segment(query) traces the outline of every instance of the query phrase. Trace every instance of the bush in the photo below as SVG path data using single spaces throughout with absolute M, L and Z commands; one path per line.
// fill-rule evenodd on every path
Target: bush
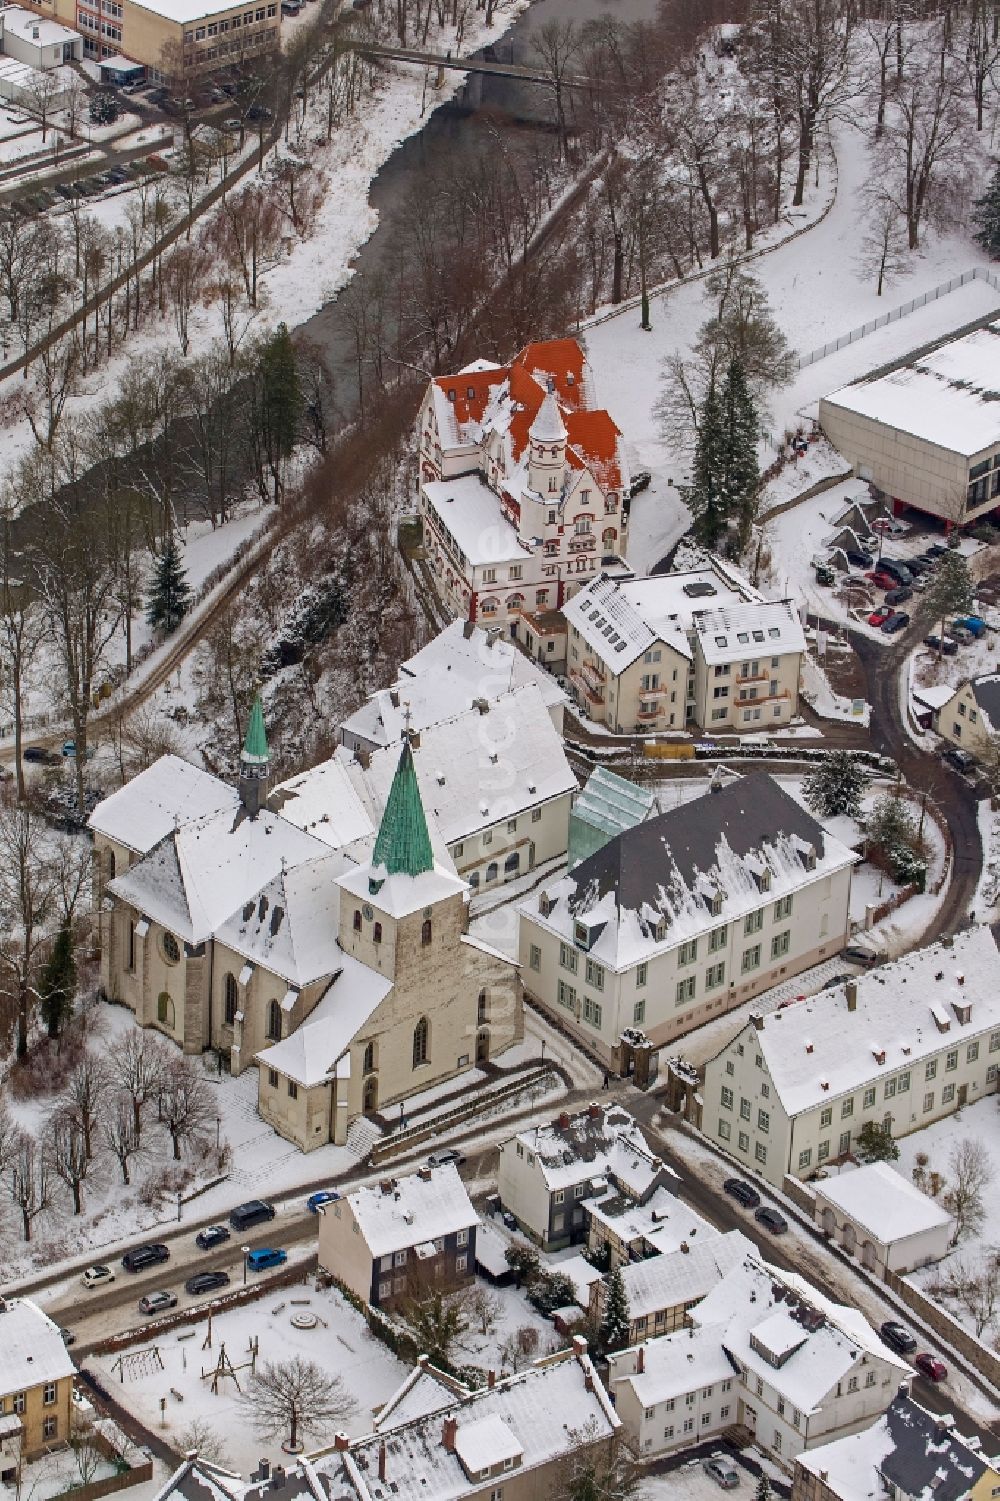
M 534 1280 L 528 1293 L 529 1300 L 540 1313 L 547 1317 L 556 1309 L 575 1303 L 576 1297 L 574 1286 L 568 1277 L 560 1273 L 541 1273 Z

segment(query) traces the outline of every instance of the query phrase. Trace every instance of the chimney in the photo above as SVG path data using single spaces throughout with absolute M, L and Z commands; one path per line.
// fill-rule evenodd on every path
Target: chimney
M 588 1393 L 592 1393 L 594 1390 L 594 1381 L 592 1372 L 589 1369 L 585 1374 L 585 1389 Z
M 457 1432 L 457 1419 L 453 1416 L 447 1416 L 444 1420 L 442 1428 L 442 1446 L 450 1452 L 454 1452 Z
M 268 1458 L 264 1457 L 259 1460 L 258 1474 L 261 1480 L 267 1480 L 270 1475 L 270 1462 Z
M 848 1011 L 853 1014 L 857 1009 L 857 985 L 855 981 L 851 980 L 846 983 L 845 988 L 845 993 Z
M 392 1193 L 394 1188 L 394 1183 L 392 1179 L 380 1180 L 379 1186 L 381 1193 L 384 1195 L 388 1195 Z
M 432 1178 L 432 1169 L 428 1166 L 421 1166 L 418 1170 L 417 1176 L 421 1181 L 430 1182 Z
M 494 1370 L 490 1369 L 487 1373 L 487 1384 L 488 1390 L 493 1390 L 495 1386 L 496 1374 Z
M 582 1362 L 587 1353 L 588 1343 L 585 1336 L 577 1334 L 572 1337 L 572 1349 L 577 1360 Z
M 562 1111 L 557 1118 L 556 1125 L 559 1129 L 565 1130 L 569 1128 L 571 1119 L 568 1112 Z
M 588 1107 L 588 1115 L 590 1119 L 595 1120 L 600 1119 L 602 1115 L 601 1107 L 596 1103 L 592 1102 Z
M 762 1031 L 764 1028 L 764 1016 L 760 1013 L 752 1013 L 750 1019 L 753 1026 L 757 1031 Z
M 417 1364 L 420 1369 L 426 1370 L 430 1364 L 429 1355 L 425 1353 L 423 1353 L 417 1356 Z
M 348 1450 L 350 1446 L 350 1440 L 348 1435 L 342 1431 L 336 1433 L 334 1439 L 334 1447 L 337 1452 L 343 1452 Z
M 640 1345 L 637 1350 L 636 1369 L 636 1374 L 643 1374 L 645 1369 L 644 1354 L 644 1346 Z
M 378 1460 L 378 1472 L 379 1480 L 384 1483 L 386 1480 L 386 1445 L 383 1440 L 379 1445 Z

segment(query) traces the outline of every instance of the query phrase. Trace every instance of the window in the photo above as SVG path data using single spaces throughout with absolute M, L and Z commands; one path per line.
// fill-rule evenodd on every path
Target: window
M 750 1100 L 741 1096 L 740 1109 L 740 1114 L 742 1119 L 750 1121 L 752 1109 Z
M 47 1416 L 43 1422 L 43 1437 L 46 1439 L 52 1439 L 56 1437 L 58 1428 L 58 1420 L 56 1416 Z
M 731 1059 L 726 1062 L 726 1072 L 728 1076 L 733 1077 L 735 1073 L 735 1062 Z
M 43 1401 L 44 1405 L 52 1405 L 56 1402 L 57 1390 L 55 1382 L 48 1382 L 43 1388 Z
M 863 1104 L 863 1109 L 867 1109 L 873 1107 L 875 1103 L 876 1091 L 874 1087 L 869 1087 L 864 1091 Z
M 910 1087 L 910 1072 L 906 1071 L 898 1076 L 897 1081 L 897 1088 L 899 1093 L 903 1093 L 908 1091 Z
M 832 1107 L 827 1107 L 822 1110 L 820 1117 L 820 1127 L 825 1128 L 830 1126 L 832 1122 Z
M 426 946 L 430 945 L 432 940 L 432 923 L 430 918 L 425 918 L 422 923 L 421 930 L 421 945 Z
M 897 1082 L 895 1078 L 890 1078 L 885 1081 L 884 1090 L 884 1098 L 889 1099 L 894 1097 L 896 1092 L 896 1086 Z
M 979 1042 L 976 1040 L 969 1043 L 967 1049 L 967 1062 L 971 1063 L 977 1061 L 979 1054 Z
M 941 1096 L 942 1104 L 950 1104 L 955 1098 L 955 1084 L 948 1084 L 943 1087 Z
M 277 1041 L 281 1039 L 281 1011 L 279 1003 L 275 998 L 268 1003 L 267 1016 L 266 1036 L 269 1041 Z
M 744 1153 L 749 1152 L 749 1135 L 741 1130 L 739 1133 L 738 1140 L 739 1150 Z
M 537 822 L 541 821 L 542 815 L 542 809 L 537 807 L 531 810 L 531 822 Z M 552 643 L 549 644 L 551 648 Z
M 932 1059 L 926 1064 L 925 1073 L 925 1080 L 930 1081 L 936 1077 L 937 1069 L 937 1059 Z
M 602 1006 L 598 1003 L 585 996 L 583 1002 L 582 1013 L 583 1019 L 592 1025 L 597 1029 L 600 1029 L 602 1022 Z
M 853 1097 L 849 1097 L 842 1102 L 841 1113 L 842 1120 L 852 1116 L 854 1111 L 854 1101 Z
M 870 1369 L 866 1374 L 865 1383 L 866 1387 L 873 1387 L 876 1383 L 876 1373 Z
M 732 1089 L 724 1086 L 721 1089 L 721 1103 L 723 1108 L 731 1110 L 733 1106 L 734 1097 Z
M 765 1133 L 769 1132 L 769 1113 L 759 1108 L 758 1113 L 758 1127 L 761 1132 Z
M 747 936 L 751 936 L 762 929 L 764 916 L 763 909 L 760 909 L 747 915 L 744 924 L 744 931 Z
M 391 1296 L 392 1290 L 392 1284 L 390 1279 L 379 1283 L 379 1299 L 386 1299 Z
M 769 1098 L 769 1092 L 770 1094 L 769 1085 L 765 1082 L 761 1082 L 760 1091 L 762 1098 Z
M 234 1025 L 238 1006 L 238 988 L 236 978 L 231 972 L 226 972 L 224 979 L 224 1015 L 225 1025 Z
M 288 1097 L 293 1100 L 296 1100 L 298 1096 L 298 1086 L 295 1081 L 289 1080 L 287 1086 Z
M 678 954 L 678 964 L 683 966 L 695 961 L 697 957 L 697 939 L 681 943 Z
M 127 942 L 127 951 L 126 966 L 129 971 L 134 971 L 135 967 L 135 922 L 130 920 L 128 927 Z
M 791 894 L 777 900 L 774 905 L 774 917 L 775 921 L 780 921 L 791 916 L 792 908 L 792 903 L 793 899 Z
M 788 954 L 790 946 L 790 930 L 786 930 L 781 933 L 776 935 L 772 938 L 771 949 L 771 958 L 776 959 L 782 957 Z
M 847 1388 L 849 1392 L 856 1392 L 858 1389 L 858 1379 L 856 1375 L 852 1375 L 849 1379 Z
M 164 932 L 161 945 L 164 959 L 171 964 L 179 962 L 181 956 L 178 941 L 172 933 Z
M 765 1164 L 767 1159 L 767 1147 L 758 1141 L 755 1148 L 755 1157 L 758 1162 Z
M 576 973 L 578 968 L 578 954 L 572 947 L 566 944 L 560 944 L 560 966 L 566 969 L 572 973 Z
M 598 991 L 603 991 L 604 987 L 605 972 L 601 965 L 587 959 L 586 964 L 586 979 L 588 984 L 592 984 Z
M 12 1412 L 18 1415 L 23 1415 L 25 1411 L 26 1397 L 24 1391 L 14 1395 L 13 1399 Z
M 362 932 L 362 915 L 360 909 L 354 909 L 352 925 L 354 932 Z
M 728 924 L 723 924 L 720 928 L 713 930 L 709 937 L 709 948 L 710 952 L 716 952 L 725 946 L 728 938 Z
M 381 922 L 375 921 L 373 925 L 373 942 L 377 945 L 382 943 L 383 931 Z
M 846 1154 L 850 1149 L 851 1134 L 849 1130 L 840 1134 L 838 1152 L 842 1156 Z
M 633 1013 L 633 1025 L 640 1026 L 645 1022 L 645 1000 L 640 1000 L 634 1004 Z
M 642 963 L 638 965 L 636 972 L 636 982 L 637 988 L 645 986 L 647 982 L 648 974 L 648 967 L 647 963 Z
M 745 973 L 759 967 L 761 950 L 759 944 L 745 950 L 742 957 L 742 972 Z
M 708 967 L 705 977 L 705 986 L 706 990 L 717 988 L 723 984 L 725 979 L 725 965 L 723 961 L 719 963 Z
M 559 1004 L 567 1008 L 575 1009 L 576 999 L 576 993 L 575 988 L 560 980 L 557 987 L 557 997 Z
M 675 1004 L 680 1005 L 694 998 L 696 990 L 696 976 L 691 976 L 678 982 L 676 989 L 676 1000 Z
M 157 1019 L 160 1024 L 172 1029 L 175 1023 L 175 1013 L 174 1004 L 168 992 L 161 992 L 158 997 L 157 1004 Z
M 945 1066 L 947 1071 L 952 1071 L 956 1069 L 958 1064 L 958 1049 L 954 1049 L 947 1053 Z
M 268 1083 L 271 1088 L 277 1088 L 279 1076 L 277 1071 L 273 1069 L 268 1069 Z
M 731 1137 L 731 1128 L 729 1122 L 720 1118 L 718 1124 L 718 1135 L 722 1140 L 729 1141 Z
M 1000 1051 L 1000 1030 L 991 1034 L 989 1042 L 989 1050 L 991 1053 Z
M 539 972 L 541 967 L 541 949 L 532 943 L 529 950 L 529 967 L 534 971 Z
M 829 1139 L 825 1139 L 819 1143 L 817 1153 L 817 1161 L 822 1162 L 829 1158 L 830 1146 Z
M 923 1111 L 926 1113 L 932 1110 L 934 1105 L 935 1095 L 933 1091 L 925 1093 L 923 1100 Z
M 801 1170 L 809 1167 L 811 1163 L 812 1155 L 811 1149 L 806 1149 L 799 1152 L 799 1169 Z

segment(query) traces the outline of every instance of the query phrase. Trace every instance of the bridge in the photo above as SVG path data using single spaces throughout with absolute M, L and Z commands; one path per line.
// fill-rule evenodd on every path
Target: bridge
M 421 50 L 371 43 L 356 42 L 355 50 L 367 57 L 406 62 L 436 68 L 503 77 L 555 87 L 553 77 L 541 69 L 520 63 L 503 63 L 479 56 L 463 56 L 441 55 Z M 585 78 L 566 76 L 559 81 L 562 88 L 585 88 L 588 82 Z

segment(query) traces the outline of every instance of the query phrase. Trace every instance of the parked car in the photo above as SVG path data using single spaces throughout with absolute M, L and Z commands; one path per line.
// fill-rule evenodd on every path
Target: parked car
M 932 633 L 923 639 L 924 645 L 947 656 L 953 656 L 957 654 L 958 644 L 955 640 L 947 636 L 942 638 Z
M 987 629 L 986 622 L 980 617 L 972 615 L 959 618 L 954 624 L 963 626 L 974 638 L 979 639 L 984 635 Z
M 189 1295 L 197 1296 L 229 1286 L 230 1280 L 229 1273 L 219 1270 L 199 1273 L 189 1278 L 185 1283 L 185 1290 Z
M 950 633 L 952 637 L 958 645 L 966 646 L 971 644 L 975 638 L 969 630 L 963 625 L 956 621 L 950 628 Z
M 930 572 L 933 567 L 933 563 L 920 555 L 907 558 L 906 565 L 912 574 L 918 577 L 922 576 Z
M 844 555 L 848 563 L 853 567 L 865 570 L 871 565 L 871 558 L 868 553 L 857 551 L 844 549 Z
M 942 1361 L 926 1352 L 921 1352 L 915 1357 L 914 1365 L 922 1374 L 934 1383 L 938 1383 L 947 1379 L 947 1368 Z
M 287 1260 L 287 1253 L 284 1249 L 270 1248 L 262 1248 L 251 1251 L 247 1256 L 246 1263 L 249 1270 L 257 1272 L 283 1265 Z
M 230 1223 L 233 1229 L 241 1232 L 255 1225 L 269 1221 L 275 1217 L 276 1211 L 270 1203 L 259 1199 L 247 1202 L 235 1208 L 230 1215 Z
M 887 604 L 877 607 L 868 617 L 868 624 L 874 626 L 879 627 L 893 612 L 891 606 Z
M 784 1234 L 788 1229 L 788 1224 L 784 1217 L 776 1210 L 769 1206 L 762 1206 L 756 1210 L 754 1219 L 774 1235 Z
M 247 120 L 253 122 L 265 122 L 273 118 L 273 112 L 268 106 L 261 104 L 254 104 L 249 107 L 246 113 Z
M 925 551 L 925 556 L 932 557 L 938 560 L 950 550 L 945 544 L 936 543 L 928 547 Z
M 880 1329 L 882 1339 L 891 1349 L 901 1354 L 908 1354 L 916 1349 L 916 1340 L 902 1325 L 895 1321 L 890 1320 L 882 1323 Z
M 942 759 L 962 774 L 971 773 L 978 765 L 977 759 L 970 753 L 958 747 L 952 747 L 942 752 Z
M 878 569 L 866 573 L 866 578 L 873 583 L 876 587 L 887 590 L 898 587 L 897 582 L 893 575 L 884 572 Z
M 905 586 L 889 589 L 885 596 L 885 603 L 894 607 L 903 603 L 912 598 L 913 592 L 912 588 Z
M 137 1272 L 168 1260 L 170 1255 L 168 1247 L 161 1243 L 148 1243 L 131 1249 L 122 1256 L 122 1265 L 127 1271 Z
M 138 1305 L 139 1311 L 145 1315 L 152 1315 L 161 1313 L 173 1308 L 177 1305 L 178 1299 L 176 1295 L 164 1290 L 157 1290 L 140 1298 Z
M 724 1454 L 717 1452 L 702 1462 L 704 1471 L 723 1489 L 731 1489 L 738 1488 L 740 1484 L 739 1475 L 735 1466 Z
M 849 981 L 852 977 L 850 974 L 842 973 L 833 976 L 825 982 L 821 988 L 824 990 L 835 988 Z
M 82 1285 L 88 1290 L 115 1281 L 114 1271 L 106 1265 L 96 1264 L 86 1269 L 82 1275 L 81 1280 Z
M 815 571 L 816 584 L 825 587 L 832 587 L 836 581 L 836 576 L 835 571 L 831 566 L 821 564 L 816 566 Z
M 886 957 L 884 953 L 858 944 L 847 947 L 844 951 L 844 958 L 851 962 L 864 965 L 870 967 L 882 963 Z
M 338 1192 L 329 1190 L 324 1190 L 311 1194 L 307 1200 L 307 1208 L 314 1213 L 318 1213 L 320 1208 L 329 1203 L 339 1200 L 341 1196 Z
M 36 746 L 28 746 L 23 753 L 24 762 L 49 765 L 58 762 L 59 758 L 52 752 L 42 747 Z
M 208 1227 L 195 1236 L 196 1244 L 201 1250 L 207 1250 L 224 1243 L 231 1238 L 231 1232 L 226 1226 L 216 1224 Z
M 883 556 L 879 563 L 880 571 L 890 574 L 895 578 L 899 586 L 912 584 L 914 576 L 902 561 Z
M 890 635 L 895 634 L 905 629 L 910 623 L 910 616 L 904 612 L 896 612 L 883 622 L 881 629 L 884 634 Z
M 427 1165 L 433 1168 L 451 1164 L 458 1166 L 466 1161 L 464 1154 L 453 1148 L 443 1150 L 437 1153 L 430 1154 L 427 1160 Z
M 725 1192 L 735 1199 L 745 1208 L 756 1208 L 761 1202 L 759 1193 L 752 1185 L 741 1179 L 733 1178 L 726 1181 L 724 1185 Z

